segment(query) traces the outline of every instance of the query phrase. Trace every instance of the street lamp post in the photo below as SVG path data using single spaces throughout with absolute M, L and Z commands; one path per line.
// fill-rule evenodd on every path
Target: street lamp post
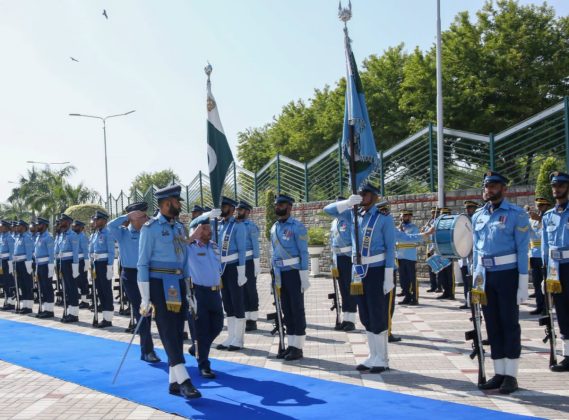
M 104 117 L 89 115 L 74 113 L 70 113 L 69 116 L 80 117 L 93 118 L 101 120 L 103 123 L 104 147 L 105 171 L 106 192 L 106 196 L 107 208 L 109 208 L 110 195 L 109 194 L 108 166 L 107 150 L 106 129 L 106 120 L 111 118 L 125 116 L 131 114 L 135 112 L 134 110 L 128 112 L 120 114 L 112 115 Z

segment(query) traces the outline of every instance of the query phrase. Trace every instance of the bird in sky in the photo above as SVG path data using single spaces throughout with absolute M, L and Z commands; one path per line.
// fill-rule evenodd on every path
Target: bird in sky
M 108 19 L 108 15 L 107 14 L 106 9 L 104 9 L 102 15 L 107 19 Z
M 80 61 L 74 58 L 75 57 L 70 57 L 71 60 L 75 62 L 79 62 Z

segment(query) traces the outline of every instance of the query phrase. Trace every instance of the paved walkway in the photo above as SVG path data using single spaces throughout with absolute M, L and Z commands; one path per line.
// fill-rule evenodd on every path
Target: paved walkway
M 272 325 L 264 319 L 264 314 L 272 311 L 272 298 L 269 293 L 269 275 L 262 275 L 259 281 L 261 308 L 260 330 L 246 336 L 246 350 L 236 353 L 212 351 L 212 357 L 220 359 L 335 381 L 360 385 L 509 412 L 558 419 L 569 419 L 569 374 L 553 374 L 548 369 L 548 346 L 542 343 L 543 328 L 538 326 L 536 318 L 527 314 L 533 305 L 522 306 L 522 359 L 519 378 L 521 390 L 511 396 L 503 396 L 495 392 L 484 393 L 476 389 L 477 364 L 469 358 L 470 344 L 464 341 L 464 331 L 471 328 L 469 312 L 458 309 L 462 301 L 441 301 L 421 288 L 421 306 L 398 306 L 393 323 L 394 333 L 403 337 L 403 342 L 390 344 L 390 371 L 381 375 L 361 374 L 354 369 L 357 363 L 367 357 L 367 347 L 361 325 L 352 334 L 333 330 L 334 316 L 326 295 L 332 291 L 331 279 L 325 278 L 314 279 L 306 297 L 308 328 L 303 360 L 295 362 L 281 362 L 274 358 L 277 348 L 277 338 L 269 335 Z M 178 417 L 3 362 L 0 348 L 0 419 L 169 419 Z M 128 323 L 128 317 L 115 317 L 115 327 L 101 331 L 89 327 L 93 314 L 83 309 L 80 314 L 81 325 L 68 325 L 55 321 L 40 321 L 32 317 L 0 312 L 2 318 L 43 325 L 127 342 L 131 336 L 123 332 Z M 487 360 L 487 376 L 492 377 L 492 362 Z M 225 330 L 216 342 L 222 341 L 226 334 Z M 120 361 L 120 354 L 108 355 Z M 62 308 L 56 308 L 56 315 L 60 315 Z M 160 346 L 157 334 L 154 341 Z

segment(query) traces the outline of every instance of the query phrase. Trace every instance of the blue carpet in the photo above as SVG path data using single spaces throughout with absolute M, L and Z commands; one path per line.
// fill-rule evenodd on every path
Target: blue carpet
M 168 412 L 195 419 L 270 419 L 365 418 L 438 419 L 520 419 L 528 418 L 457 404 L 317 379 L 234 363 L 212 360 L 212 368 L 219 374 L 215 381 L 203 381 L 199 376 L 194 358 L 188 356 L 189 370 L 196 386 L 202 391 L 203 398 L 191 402 L 167 393 L 168 375 L 167 364 L 149 365 L 139 360 L 140 350 L 137 345 L 133 345 L 115 385 L 110 383 L 127 344 L 121 342 L 29 324 L 0 319 L 0 359 L 30 369 L 95 390 Z M 157 351 L 162 360 L 167 360 L 163 351 Z

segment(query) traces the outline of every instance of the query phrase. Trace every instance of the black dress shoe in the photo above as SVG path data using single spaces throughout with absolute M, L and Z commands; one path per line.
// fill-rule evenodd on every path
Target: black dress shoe
M 61 318 L 61 322 L 64 323 L 72 323 L 80 321 L 78 320 L 80 319 L 76 316 L 68 314 L 68 315 L 65 316 Z
M 200 369 L 200 374 L 203 378 L 210 379 L 215 379 L 216 377 L 216 375 L 212 372 L 210 368 L 202 368 L 204 369 Z
M 176 382 L 169 384 L 169 393 L 173 395 L 180 395 L 180 385 Z
M 402 305 L 406 305 L 410 303 L 412 299 L 406 298 L 404 299 L 397 304 Z
M 216 347 L 217 350 L 228 350 L 229 347 L 222 344 L 218 344 Z
M 482 342 L 483 345 L 490 345 L 489 339 L 483 339 Z
M 369 371 L 371 368 L 363 364 L 360 364 L 356 366 L 356 370 L 361 371 L 359 372 Z
M 143 355 L 141 355 L 141 360 L 142 360 L 149 363 L 157 363 L 161 361 L 161 360 L 156 354 L 154 350 L 153 350 L 148 353 Z
M 32 309 L 28 308 L 23 308 L 16 312 L 19 314 L 23 315 L 32 313 Z
M 439 293 L 443 292 L 442 288 L 438 288 L 434 291 L 438 293 Z
M 430 289 L 429 289 L 425 292 L 432 293 L 437 292 L 435 291 L 437 290 L 432 288 Z
M 194 387 L 190 379 L 186 379 L 183 383 L 179 385 L 180 394 L 184 397 L 188 399 L 192 399 L 199 398 L 202 396 L 200 392 Z
M 388 337 L 388 341 L 389 343 L 396 342 L 400 342 L 402 340 L 401 337 L 390 334 Z
M 346 321 L 342 321 L 344 322 L 338 323 L 336 324 L 334 328 L 334 329 L 338 331 L 342 331 L 343 330 L 346 323 Z
M 289 345 L 284 351 L 280 350 L 279 351 L 277 354 L 276 358 L 279 359 L 284 359 L 289 352 L 290 352 L 291 348 Z
M 257 330 L 257 322 L 253 320 L 246 320 L 246 326 L 245 331 L 247 331 L 248 332 Z
M 504 381 L 505 377 L 506 376 L 502 375 L 497 374 L 485 383 L 478 386 L 479 389 L 484 390 L 488 390 L 497 389 L 501 387 Z
M 569 371 L 569 356 L 566 356 L 561 362 L 551 367 L 550 370 L 553 372 L 564 372 Z
M 509 394 L 514 392 L 519 389 L 518 388 L 518 383 L 516 378 L 508 375 L 506 375 L 499 389 L 500 394 Z
M 458 308 L 461 309 L 469 309 L 469 306 L 465 304 L 463 305 L 462 305 Z
M 80 308 L 78 309 L 89 309 L 89 303 L 85 302 L 80 302 L 78 307 Z
M 295 347 L 292 347 L 289 353 L 285 356 L 285 360 L 287 361 L 291 361 L 298 360 L 302 358 L 303 358 L 303 353 L 302 349 L 299 349 Z
M 378 366 L 373 366 L 369 371 L 369 373 L 382 373 L 390 369 L 388 367 Z
M 196 356 L 195 349 L 195 345 L 192 344 L 188 349 L 188 353 L 193 356 L 195 357 Z
M 355 324 L 352 322 L 348 322 L 350 321 L 346 322 L 345 323 L 345 327 L 344 325 L 343 331 L 348 332 L 355 330 Z
M 229 351 L 237 351 L 242 349 L 242 347 L 235 346 L 231 345 L 229 345 L 227 349 Z
M 135 326 L 130 325 L 125 329 L 125 333 L 131 334 L 134 333 L 135 329 Z
M 543 308 L 536 308 L 536 309 L 529 312 L 530 315 L 541 315 L 543 311 Z
M 415 299 L 411 299 L 409 303 L 408 304 L 408 305 L 413 306 L 417 306 L 419 304 L 417 300 Z
M 105 320 L 101 320 L 103 321 L 99 321 L 98 326 L 97 324 L 96 328 L 103 328 L 110 327 L 112 326 L 112 322 Z
M 43 311 L 36 315 L 36 317 L 40 319 L 44 319 L 53 318 L 54 316 L 54 312 L 50 311 Z
M 4 304 L 2 308 L 2 310 L 6 310 L 4 311 L 10 310 L 14 310 L 15 308 L 16 307 L 12 304 Z
M 533 293 L 529 295 L 528 298 L 534 298 L 537 296 L 535 295 L 537 294 Z
M 446 299 L 451 300 L 455 300 L 455 296 L 454 295 L 450 295 L 446 297 L 448 298 Z
M 401 297 L 405 296 L 405 293 L 403 292 L 401 292 L 397 294 L 397 297 Z
M 449 297 L 445 294 L 444 294 L 437 296 L 436 299 L 443 300 L 441 299 L 446 299 Z

